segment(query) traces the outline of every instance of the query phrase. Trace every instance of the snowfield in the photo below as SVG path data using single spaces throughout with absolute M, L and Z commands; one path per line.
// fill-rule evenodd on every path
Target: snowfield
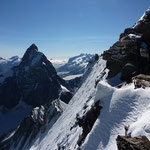
M 82 133 L 82 128 L 78 126 L 76 119 L 77 115 L 81 117 L 87 112 L 96 101 L 100 100 L 100 104 L 103 108 L 101 110 L 100 114 L 93 127 L 91 131 L 86 138 L 84 142 L 80 148 L 83 150 L 117 150 L 116 139 L 118 135 L 125 135 L 124 126 L 126 125 L 130 125 L 129 132 L 127 132 L 133 136 L 142 135 L 146 135 L 150 140 L 150 120 L 149 116 L 150 110 L 150 88 L 142 89 L 143 88 L 135 89 L 133 84 L 128 85 L 123 87 L 119 89 L 111 86 L 111 82 L 106 80 L 108 70 L 105 70 L 106 62 L 100 58 L 98 62 L 89 70 L 87 72 L 87 78 L 81 87 L 74 96 L 61 116 L 49 131 L 44 135 L 46 135 L 43 139 L 38 138 L 29 149 L 32 150 L 56 150 L 60 149 L 69 150 L 74 150 L 79 148 L 77 144 L 79 137 Z M 95 81 L 101 79 L 96 88 L 95 87 Z M 118 83 L 118 76 L 114 78 Z M 113 82 L 114 85 L 114 79 Z

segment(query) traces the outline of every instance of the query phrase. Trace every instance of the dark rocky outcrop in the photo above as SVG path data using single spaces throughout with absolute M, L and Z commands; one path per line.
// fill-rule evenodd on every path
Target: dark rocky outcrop
M 109 70 L 108 78 L 114 77 L 114 76 L 120 72 L 122 73 L 121 78 L 124 81 L 131 81 L 131 78 L 136 75 L 141 73 L 146 74 L 150 74 L 150 26 L 150 9 L 148 9 L 145 14 L 143 18 L 136 23 L 133 27 L 125 29 L 124 33 L 120 34 L 120 39 L 108 50 L 103 53 L 103 58 L 108 61 L 107 62 L 107 67 L 110 71 Z
M 82 126 L 83 131 L 81 135 L 80 134 L 79 138 L 77 142 L 78 146 L 80 147 L 84 141 L 86 137 L 92 129 L 92 128 L 100 113 L 100 111 L 102 107 L 100 105 L 99 107 L 99 102 L 100 101 L 96 102 L 88 112 L 81 118 L 77 116 L 76 119 L 77 119 L 77 123 L 81 128 Z
M 122 73 L 121 79 L 124 81 L 130 81 L 132 77 L 136 74 L 137 68 L 136 66 L 130 63 L 127 63 L 122 69 L 121 73 Z
M 116 140 L 117 142 L 117 144 L 118 150 L 150 150 L 150 142 L 147 138 L 146 136 L 131 137 L 119 136 L 118 136 Z
M 33 106 L 34 107 L 39 106 L 55 99 L 59 98 L 61 89 L 61 84 L 69 89 L 70 89 L 68 84 L 62 79 L 58 76 L 53 66 L 43 53 L 39 52 L 37 46 L 33 43 L 27 50 L 22 59 L 21 63 L 17 66 L 13 68 L 13 76 L 6 79 L 5 80 L 0 86 L 0 95 L 1 99 L 0 101 L 0 105 L 3 105 L 8 108 L 11 108 L 15 106 L 21 100 L 28 104 Z M 71 97 L 72 93 L 68 93 L 69 95 L 69 99 L 65 100 L 68 102 Z

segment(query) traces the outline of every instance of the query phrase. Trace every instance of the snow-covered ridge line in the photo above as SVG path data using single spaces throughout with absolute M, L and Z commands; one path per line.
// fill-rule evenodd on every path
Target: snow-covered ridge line
M 130 125 L 128 133 L 129 134 L 134 137 L 134 136 L 143 135 L 147 136 L 150 141 L 150 119 L 147 117 L 149 113 L 150 103 L 150 94 L 149 92 L 150 88 L 142 89 L 143 88 L 137 89 L 135 89 L 133 83 L 124 87 L 120 89 L 118 89 L 114 88 L 107 84 L 102 82 L 100 82 L 98 86 L 97 92 L 96 95 L 97 99 L 101 99 L 101 104 L 103 108 L 101 111 L 100 115 L 94 126 L 92 131 L 86 139 L 86 140 L 82 148 L 84 150 L 98 149 L 103 150 L 117 150 L 116 139 L 118 135 L 125 135 L 124 126 Z
M 94 67 L 91 68 L 91 71 L 89 75 L 86 80 L 81 87 L 77 92 L 69 103 L 66 109 L 62 115 L 57 121 L 54 126 L 50 129 L 45 137 L 40 141 L 35 141 L 35 142 L 30 149 L 33 150 L 46 150 L 50 149 L 54 150 L 63 147 L 67 150 L 70 149 L 77 149 L 78 146 L 77 143 L 79 136 L 82 133 L 82 129 L 80 127 L 76 125 L 76 115 L 78 114 L 83 115 L 85 110 L 83 108 L 87 105 L 86 111 L 88 111 L 91 107 L 91 106 L 94 102 L 94 97 L 96 90 L 94 87 L 95 85 L 95 80 L 101 79 L 105 79 L 107 75 L 107 69 L 105 72 L 104 69 L 106 65 L 106 61 L 102 60 L 102 57 L 97 63 L 96 61 Z

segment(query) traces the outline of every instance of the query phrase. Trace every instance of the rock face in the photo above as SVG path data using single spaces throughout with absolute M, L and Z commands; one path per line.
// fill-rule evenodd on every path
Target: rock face
M 80 135 L 78 140 L 77 143 L 79 147 L 81 146 L 87 136 L 90 132 L 92 128 L 100 113 L 100 111 L 102 108 L 103 107 L 99 106 L 99 100 L 98 102 L 94 104 L 90 110 L 81 118 L 77 117 L 79 116 L 76 117 L 77 121 L 77 125 L 78 123 L 79 127 L 82 127 L 83 131 L 81 135 Z
M 150 141 L 146 138 L 148 137 L 142 136 L 134 137 L 130 137 L 118 136 L 116 140 L 117 140 L 117 142 L 118 150 L 150 150 Z
M 21 100 L 28 104 L 33 106 L 34 107 L 39 106 L 60 97 L 61 87 L 61 85 L 66 86 L 64 87 L 69 88 L 65 81 L 60 78 L 57 74 L 54 68 L 51 63 L 46 57 L 43 53 L 39 52 L 37 46 L 33 43 L 27 50 L 22 59 L 21 63 L 17 66 L 13 68 L 13 76 L 6 79 L 0 86 L 0 96 L 1 98 L 0 105 L 3 105 L 8 108 L 11 108 L 15 106 Z M 68 92 L 69 95 L 65 102 L 68 102 L 72 95 Z
M 107 62 L 107 67 L 110 71 L 109 72 L 108 78 L 110 78 L 116 75 L 117 73 L 122 72 L 122 74 L 121 79 L 127 81 L 131 80 L 131 76 L 132 77 L 137 74 L 141 73 L 146 74 L 150 74 L 150 29 L 149 31 L 150 25 L 150 8 L 149 8 L 140 20 L 132 27 L 127 29 L 120 35 L 120 39 L 108 50 L 104 52 L 103 57 Z

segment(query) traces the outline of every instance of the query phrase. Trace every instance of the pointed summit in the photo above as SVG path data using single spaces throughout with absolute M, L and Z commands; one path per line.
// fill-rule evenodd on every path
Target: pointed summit
M 27 50 L 27 51 L 30 50 L 34 50 L 38 51 L 38 47 L 33 43 Z
M 38 47 L 34 44 L 32 44 L 26 51 L 22 59 L 22 64 L 27 64 L 31 62 L 33 58 L 37 55 L 38 51 Z

